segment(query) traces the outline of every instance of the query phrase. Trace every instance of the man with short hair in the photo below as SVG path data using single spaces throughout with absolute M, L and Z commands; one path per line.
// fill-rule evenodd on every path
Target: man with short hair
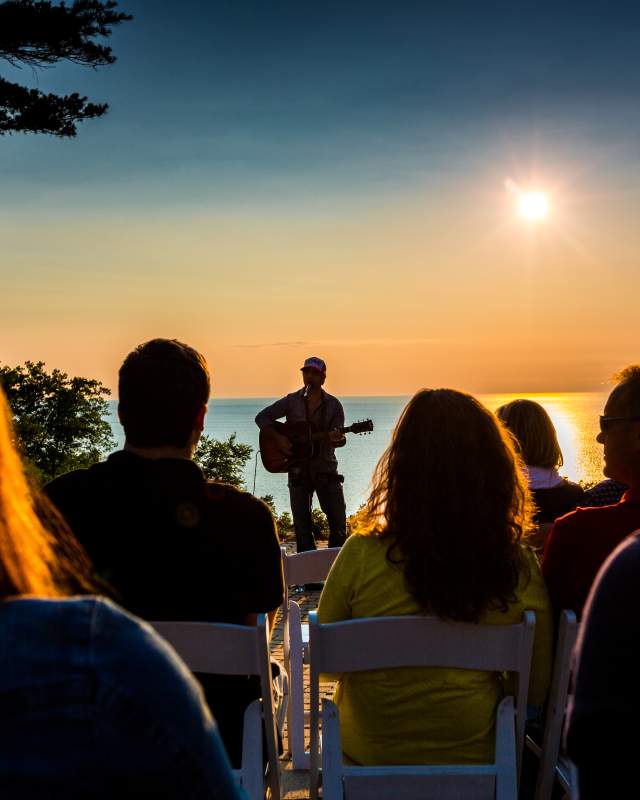
M 590 508 L 579 508 L 556 521 L 546 541 L 542 562 L 542 568 L 556 616 L 564 609 L 572 609 L 580 618 L 592 584 L 602 564 L 623 539 L 640 527 L 640 365 L 632 365 L 621 371 L 616 377 L 617 383 L 606 403 L 597 440 L 604 445 L 604 475 L 629 487 L 619 502 L 613 505 Z
M 291 466 L 288 471 L 288 482 L 290 501 L 298 552 L 316 549 L 311 512 L 313 493 L 317 494 L 321 509 L 326 514 L 330 529 L 329 547 L 340 547 L 346 539 L 346 510 L 342 485 L 343 477 L 338 474 L 335 448 L 343 446 L 346 442 L 344 435 L 339 429 L 344 427 L 344 413 L 342 405 L 337 398 L 327 393 L 322 387 L 326 379 L 326 365 L 323 359 L 313 356 L 306 359 L 301 369 L 304 386 L 297 391 L 287 395 L 261 411 L 254 420 L 260 429 L 271 428 L 276 421 L 284 417 L 288 423 L 307 423 L 313 433 L 326 433 L 326 437 L 317 440 L 312 457 Z M 291 448 L 287 438 L 274 431 L 273 437 L 280 441 L 282 452 L 286 453 Z
M 127 437 L 123 449 L 110 455 L 106 461 L 58 477 L 44 488 L 92 559 L 99 577 L 113 589 L 113 597 L 129 610 L 149 620 L 183 620 L 254 624 L 257 613 L 275 611 L 284 599 L 279 542 L 270 510 L 262 501 L 231 486 L 207 481 L 192 457 L 204 426 L 211 383 L 204 356 L 177 340 L 155 339 L 137 347 L 125 360 L 119 372 L 119 417 Z M 259 684 L 244 678 L 200 676 L 207 700 L 217 720 L 232 762 L 239 766 L 244 707 L 259 695 Z

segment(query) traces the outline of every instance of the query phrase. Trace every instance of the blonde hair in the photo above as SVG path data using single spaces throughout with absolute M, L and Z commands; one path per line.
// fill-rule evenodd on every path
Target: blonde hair
M 75 589 L 90 589 L 89 566 L 86 556 L 64 525 L 59 515 L 47 501 L 32 494 L 18 453 L 13 440 L 13 428 L 8 404 L 0 388 L 0 599 L 23 595 L 35 595 L 47 597 L 58 597 L 68 595 Z M 51 522 L 51 528 L 58 536 L 46 529 L 41 520 L 44 513 Z
M 519 399 L 499 407 L 496 411 L 498 418 L 505 424 L 515 437 L 525 464 L 531 466 L 552 469 L 563 465 L 563 457 L 553 422 L 544 408 L 539 404 L 531 400 Z

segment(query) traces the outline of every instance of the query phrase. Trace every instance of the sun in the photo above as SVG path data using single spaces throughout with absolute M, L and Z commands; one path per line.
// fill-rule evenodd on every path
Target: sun
M 518 213 L 525 219 L 532 222 L 538 222 L 543 220 L 548 216 L 550 208 L 548 197 L 543 192 L 537 191 L 524 191 L 519 194 L 518 201 Z

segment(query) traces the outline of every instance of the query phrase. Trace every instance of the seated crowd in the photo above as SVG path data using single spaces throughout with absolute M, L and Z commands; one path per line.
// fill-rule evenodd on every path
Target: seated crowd
M 243 709 L 260 694 L 259 683 L 248 678 L 191 675 L 173 652 L 141 619 L 207 621 L 253 624 L 261 612 L 273 618 L 284 597 L 278 534 L 269 508 L 252 495 L 205 479 L 192 457 L 205 420 L 211 382 L 204 357 L 176 340 L 156 339 L 138 347 L 125 359 L 119 374 L 119 416 L 125 432 L 125 446 L 102 463 L 61 476 L 45 487 L 45 497 L 31 495 L 13 442 L 8 408 L 0 393 L 0 589 L 3 594 L 4 656 L 0 682 L 1 751 L 0 786 L 11 796 L 114 796 L 127 793 L 238 798 L 230 770 L 241 762 Z M 373 488 L 357 531 L 346 541 L 325 583 L 318 610 L 320 623 L 364 617 L 433 613 L 447 620 L 499 624 L 518 622 L 527 608 L 537 615 L 528 703 L 543 708 L 550 681 L 555 619 L 563 608 L 574 610 L 580 618 L 599 569 L 619 545 L 595 591 L 583 632 L 573 716 L 569 728 L 569 752 L 584 773 L 583 797 L 595 797 L 603 779 L 594 762 L 594 726 L 600 726 L 601 739 L 635 712 L 634 702 L 625 703 L 624 682 L 609 704 L 606 699 L 616 664 L 623 678 L 634 667 L 624 659 L 639 643 L 617 614 L 624 600 L 634 609 L 633 576 L 638 554 L 636 538 L 622 544 L 640 525 L 640 366 L 623 370 L 601 416 L 598 440 L 604 445 L 606 482 L 590 494 L 559 476 L 562 456 L 551 420 L 540 405 L 523 399 L 499 408 L 495 416 L 471 396 L 451 389 L 420 390 L 405 408 L 374 474 Z M 345 675 L 336 688 L 345 759 L 358 764 L 482 763 L 492 760 L 495 708 L 509 686 L 508 677 L 474 671 L 430 668 L 375 671 Z M 531 546 L 531 533 L 553 523 L 539 540 L 541 562 Z M 620 657 L 605 664 L 600 647 L 610 648 Z M 627 486 L 625 494 L 611 505 L 601 505 L 605 493 L 614 498 Z

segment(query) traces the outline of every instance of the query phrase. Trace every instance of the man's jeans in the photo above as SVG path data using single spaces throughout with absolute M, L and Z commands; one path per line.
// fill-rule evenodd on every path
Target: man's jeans
M 311 524 L 310 511 L 312 497 L 315 491 L 322 510 L 327 516 L 330 531 L 328 547 L 340 547 L 346 539 L 346 509 L 341 479 L 337 473 L 329 473 L 323 472 L 306 474 L 301 470 L 292 470 L 289 474 L 289 494 L 298 552 L 316 549 L 316 544 Z

